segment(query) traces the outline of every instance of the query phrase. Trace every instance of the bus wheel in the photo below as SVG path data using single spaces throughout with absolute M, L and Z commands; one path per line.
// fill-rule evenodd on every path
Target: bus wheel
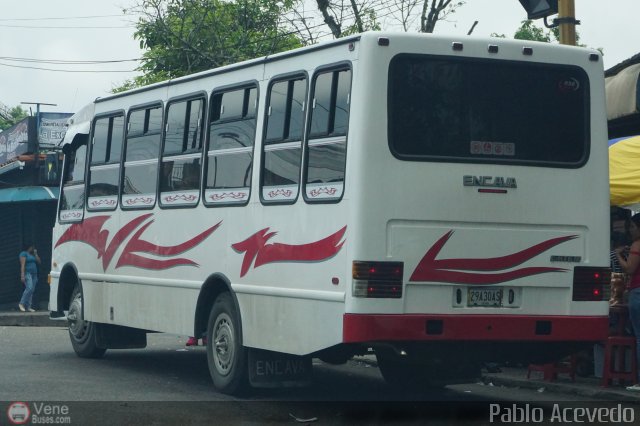
M 97 324 L 84 320 L 82 307 L 83 303 L 83 296 L 80 286 L 77 284 L 72 293 L 67 317 L 69 334 L 73 348 L 78 356 L 84 358 L 99 358 L 103 356 L 106 350 L 97 346 L 96 341 L 96 330 Z
M 224 394 L 239 394 L 247 388 L 248 382 L 247 352 L 242 343 L 242 337 L 240 331 L 240 322 L 239 317 L 229 293 L 221 293 L 215 301 L 209 317 L 207 331 L 207 357 L 209 370 L 215 387 Z

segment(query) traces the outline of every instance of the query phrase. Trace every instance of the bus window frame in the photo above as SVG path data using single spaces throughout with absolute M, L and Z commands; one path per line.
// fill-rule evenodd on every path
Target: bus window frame
M 535 62 L 464 57 L 449 55 L 419 53 L 398 53 L 391 58 L 388 63 L 387 74 L 386 112 L 387 122 L 387 146 L 393 157 L 401 161 L 418 162 L 450 163 L 465 164 L 510 166 L 543 167 L 557 169 L 578 169 L 583 167 L 589 162 L 591 151 L 592 126 L 593 122 L 591 115 L 592 111 L 591 107 L 592 99 L 591 80 L 587 71 L 579 65 L 562 63 L 546 62 Z M 411 155 L 398 152 L 393 142 L 392 133 L 393 119 L 390 115 L 392 99 L 390 93 L 392 74 L 390 70 L 393 62 L 404 57 L 426 57 L 437 60 L 448 60 L 454 62 L 479 62 L 491 64 L 497 62 L 522 66 L 542 68 L 559 68 L 576 70 L 581 74 L 585 82 L 586 92 L 584 96 L 584 136 L 582 156 L 578 161 L 570 163 L 534 160 L 515 160 L 492 158 L 479 158 L 444 156 L 428 155 Z
M 252 194 L 253 178 L 253 174 L 255 169 L 256 137 L 258 133 L 258 123 L 260 104 L 260 85 L 258 80 L 253 79 L 244 81 L 239 83 L 235 83 L 219 86 L 213 89 L 208 99 L 208 104 L 205 117 L 206 123 L 206 133 L 203 148 L 203 161 L 201 175 L 201 196 L 202 203 L 206 208 L 227 207 L 244 207 L 250 202 Z M 212 120 L 214 113 L 213 109 L 214 105 L 213 99 L 217 95 L 245 89 L 256 89 L 256 95 L 255 116 L 251 118 L 255 121 L 254 130 L 252 138 L 252 149 L 249 151 L 251 156 L 251 163 L 250 182 L 248 186 L 248 194 L 245 200 L 238 202 L 207 202 L 206 197 L 206 191 L 213 188 L 208 188 L 209 155 L 211 143 L 211 130 L 213 122 Z M 247 115 L 240 118 L 236 117 L 225 120 L 220 120 L 215 124 L 222 124 L 248 120 Z
M 307 107 L 306 129 L 303 147 L 303 155 L 301 191 L 305 203 L 312 205 L 321 204 L 338 204 L 343 198 L 346 190 L 347 172 L 347 155 L 349 134 L 351 119 L 353 85 L 354 79 L 353 65 L 351 61 L 341 61 L 335 63 L 329 64 L 316 68 L 313 74 L 308 93 L 308 105 L 312 102 L 311 94 L 315 94 L 315 85 L 317 77 L 322 74 L 330 72 L 350 71 L 349 102 L 349 108 L 347 124 L 344 136 L 345 155 L 343 185 L 343 189 L 340 197 L 314 200 L 308 197 L 306 192 L 308 172 L 309 156 L 309 141 L 312 140 L 311 135 L 311 120 L 313 112 L 313 108 Z M 325 136 L 317 139 L 329 138 L 337 136 Z
M 125 168 L 127 160 L 126 158 L 129 141 L 130 119 L 131 114 L 138 111 L 149 109 L 153 109 L 158 106 L 161 110 L 161 114 L 162 120 L 164 120 L 164 115 L 165 105 L 161 100 L 157 100 L 141 104 L 134 105 L 128 108 L 125 125 L 125 137 L 124 141 L 121 161 L 120 174 L 119 203 L 121 210 L 125 211 L 138 210 L 149 210 L 154 208 L 158 202 L 158 187 L 160 168 L 159 161 L 161 156 L 162 134 L 163 136 L 164 121 L 160 122 L 160 130 L 159 134 L 160 138 L 159 149 L 156 159 L 156 164 L 157 168 L 156 173 L 156 181 L 154 195 L 154 201 L 152 205 L 142 207 L 132 206 L 125 206 L 122 201 L 124 194 L 123 187 L 125 183 L 124 178 L 126 168 Z M 145 134 L 136 136 L 142 136 Z
M 61 181 L 60 192 L 57 209 L 57 219 L 59 224 L 79 223 L 83 221 L 86 208 L 86 183 L 87 171 L 89 160 L 89 134 L 78 134 L 71 143 L 63 148 L 64 157 L 63 164 L 63 172 Z M 65 189 L 66 186 L 75 187 L 84 187 L 83 204 L 81 211 L 81 215 L 79 218 L 63 219 L 61 216 L 62 211 L 61 206 L 64 195 Z M 64 182 L 69 172 L 69 154 L 73 151 L 75 160 L 75 155 L 82 146 L 85 146 L 85 160 L 84 164 L 83 177 L 82 181 L 76 180 L 74 181 Z M 76 143 L 76 138 L 79 141 Z
M 202 90 L 196 92 L 180 95 L 170 99 L 166 102 L 163 113 L 163 119 L 162 134 L 160 146 L 160 154 L 158 170 L 158 180 L 156 186 L 156 198 L 160 209 L 176 209 L 197 208 L 203 198 L 204 174 L 204 166 L 206 147 L 206 137 L 205 133 L 208 133 L 208 128 L 207 121 L 209 105 L 206 91 Z M 165 205 L 161 201 L 161 189 L 160 180 L 162 177 L 162 164 L 165 157 L 164 150 L 166 141 L 168 118 L 169 111 L 172 104 L 176 104 L 182 102 L 191 102 L 189 101 L 202 100 L 203 104 L 203 108 L 200 119 L 202 120 L 200 127 L 200 174 L 197 191 L 198 193 L 198 200 L 192 204 Z M 192 154 L 196 154 L 197 150 L 190 152 L 186 151 L 179 154 L 170 154 L 165 156 L 168 157 Z
M 87 185 L 87 189 L 85 192 L 85 208 L 87 212 L 113 211 L 117 209 L 119 202 L 121 190 L 121 184 L 124 153 L 124 145 L 126 137 L 127 117 L 126 113 L 124 109 L 120 109 L 111 111 L 95 115 L 92 120 L 88 146 L 87 170 L 85 178 L 85 185 Z M 110 119 L 122 116 L 123 120 L 122 143 L 119 162 L 106 162 L 95 165 L 97 166 L 101 166 L 118 164 L 118 187 L 116 197 L 116 203 L 113 208 L 90 208 L 89 203 L 89 191 L 91 183 L 91 171 L 93 156 L 93 151 L 95 132 L 95 126 L 97 121 L 106 118 Z M 110 142 L 107 146 L 111 147 Z
M 293 205 L 299 200 L 302 184 L 305 138 L 307 132 L 310 89 L 309 71 L 303 70 L 294 71 L 275 75 L 269 80 L 266 91 L 265 102 L 265 107 L 263 112 L 262 135 L 260 143 L 260 153 L 261 151 L 259 178 L 259 195 L 261 204 L 265 206 L 282 205 Z M 293 81 L 296 80 L 304 80 L 305 87 L 304 106 L 305 109 L 302 115 L 304 121 L 300 141 L 300 154 L 298 178 L 298 182 L 295 197 L 283 200 L 265 200 L 263 196 L 264 178 L 265 148 L 268 146 L 297 142 L 289 139 L 283 139 L 276 143 L 267 141 L 267 134 L 269 119 L 269 110 L 271 98 L 271 91 L 274 85 L 279 83 Z

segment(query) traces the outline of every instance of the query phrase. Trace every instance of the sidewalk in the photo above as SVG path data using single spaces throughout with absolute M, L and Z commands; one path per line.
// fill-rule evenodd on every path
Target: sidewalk
M 532 389 L 537 391 L 586 397 L 584 399 L 596 399 L 609 401 L 632 402 L 640 404 L 640 392 L 626 391 L 626 385 L 622 386 L 618 384 L 604 388 L 600 386 L 601 379 L 594 377 L 581 377 L 576 375 L 574 383 L 567 375 L 560 374 L 557 380 L 552 382 L 542 380 L 542 372 L 531 372 L 531 379 L 527 379 L 527 367 L 501 367 L 499 373 L 489 373 L 482 369 L 482 380 L 485 384 L 491 383 L 497 386 L 504 386 L 508 388 L 515 388 Z M 374 355 L 354 356 L 355 360 L 374 366 L 378 366 Z
M 16 303 L 15 306 L 11 305 L 0 305 L 0 327 L 5 326 L 31 326 L 44 327 L 48 326 L 55 327 L 67 327 L 66 319 L 62 318 L 54 320 L 50 319 L 48 310 L 40 310 L 36 312 L 20 312 Z
M 556 393 L 583 396 L 590 399 L 598 399 L 614 401 L 626 401 L 640 403 L 640 392 L 626 391 L 626 385 L 622 386 L 617 384 L 607 387 L 600 387 L 601 379 L 594 377 L 580 377 L 576 375 L 575 382 L 572 382 L 568 375 L 560 374 L 557 380 L 552 382 L 542 380 L 542 372 L 531 372 L 531 379 L 527 379 L 527 368 L 501 367 L 501 372 L 497 373 L 487 373 L 483 371 L 483 380 L 489 381 L 495 385 L 503 385 L 507 387 L 515 387 L 533 389 L 543 392 L 552 392 Z

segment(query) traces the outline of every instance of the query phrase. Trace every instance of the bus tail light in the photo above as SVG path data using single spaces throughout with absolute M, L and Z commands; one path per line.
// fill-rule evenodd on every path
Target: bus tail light
M 352 270 L 353 284 L 352 293 L 354 297 L 373 298 L 401 298 L 403 290 L 403 262 L 378 262 L 354 261 L 352 265 Z
M 611 274 L 610 268 L 606 267 L 575 267 L 573 277 L 573 290 L 572 301 L 601 301 L 609 299 Z

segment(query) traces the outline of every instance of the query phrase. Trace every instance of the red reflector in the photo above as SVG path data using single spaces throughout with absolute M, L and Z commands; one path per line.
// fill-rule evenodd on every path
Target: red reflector
M 386 261 L 376 262 L 354 261 L 352 267 L 352 276 L 354 279 L 365 280 L 396 280 L 401 281 L 403 277 L 403 266 L 402 262 L 388 262 Z
M 403 290 L 403 263 L 399 262 L 379 261 L 380 262 L 368 261 L 354 261 L 352 265 L 353 293 L 354 297 L 381 298 L 401 298 Z
M 573 288 L 572 301 L 602 301 L 608 299 L 610 290 L 610 279 L 611 275 L 610 268 L 606 267 L 597 267 L 575 266 L 573 276 Z

